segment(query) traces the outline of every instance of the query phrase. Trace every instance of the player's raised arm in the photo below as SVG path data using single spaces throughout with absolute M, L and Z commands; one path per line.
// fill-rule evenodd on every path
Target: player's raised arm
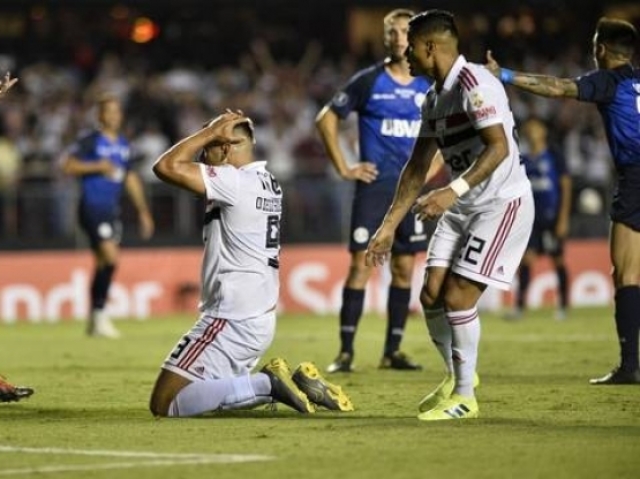
M 7 72 L 4 77 L 4 78 L 0 80 L 0 98 L 1 98 L 18 82 L 18 78 L 11 78 L 10 72 Z
M 547 75 L 532 74 L 501 68 L 497 61 L 493 57 L 491 51 L 487 51 L 487 62 L 484 66 L 505 84 L 511 84 L 521 89 L 541 96 L 550 97 L 578 98 L 578 87 L 575 80 Z
M 245 138 L 233 136 L 233 128 L 239 124 L 250 120 L 238 113 L 227 112 L 213 120 L 206 126 L 194 134 L 182 140 L 162 154 L 153 166 L 154 173 L 163 181 L 183 188 L 203 196 L 206 192 L 204 183 L 198 162 L 192 161 L 202 151 L 201 161 L 207 162 L 207 156 L 217 156 L 216 164 L 224 164 L 225 159 L 233 146 L 245 140 Z

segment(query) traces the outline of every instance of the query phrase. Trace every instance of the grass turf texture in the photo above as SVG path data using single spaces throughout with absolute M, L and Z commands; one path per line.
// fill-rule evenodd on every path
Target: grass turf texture
M 119 322 L 124 338 L 116 341 L 85 338 L 82 323 L 0 326 L 0 371 L 13 381 L 37 388 L 36 396 L 18 404 L 0 404 L 0 446 L 148 452 L 172 454 L 243 454 L 272 456 L 267 462 L 178 464 L 169 457 L 161 468 L 143 465 L 149 458 L 72 455 L 60 452 L 0 452 L 0 477 L 37 476 L 31 469 L 60 467 L 60 472 L 42 473 L 38 477 L 91 478 L 213 477 L 217 479 L 253 477 L 268 478 L 403 478 L 426 477 L 473 478 L 637 478 L 640 474 L 640 387 L 592 387 L 587 379 L 607 372 L 618 360 L 614 329 L 609 309 L 572 310 L 566 322 L 554 321 L 552 311 L 531 312 L 522 320 L 509 323 L 490 313 L 481 315 L 483 327 L 479 366 L 482 384 L 477 392 L 482 418 L 460 423 L 423 423 L 416 419 L 418 401 L 442 379 L 441 362 L 429 340 L 421 317 L 411 316 L 402 348 L 426 367 L 422 372 L 378 371 L 377 365 L 381 355 L 385 323 L 380 317 L 363 317 L 356 341 L 356 374 L 331 376 L 350 394 L 358 410 L 352 413 L 323 412 L 305 417 L 281 405 L 276 412 L 266 410 L 223 412 L 213 417 L 173 420 L 154 420 L 147 411 L 147 400 L 161 361 L 192 322 L 194 317 L 161 318 L 144 322 Z M 333 317 L 281 315 L 275 341 L 267 357 L 285 356 L 293 369 L 299 361 L 312 360 L 323 370 L 337 352 L 337 320 Z

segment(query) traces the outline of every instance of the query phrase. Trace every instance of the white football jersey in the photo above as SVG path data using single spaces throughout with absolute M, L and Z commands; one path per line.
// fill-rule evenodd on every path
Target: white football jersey
M 205 186 L 207 203 L 203 231 L 203 238 L 205 245 L 201 276 L 202 291 L 199 310 L 214 317 L 232 320 L 252 318 L 266 313 L 276 306 L 279 293 L 279 275 L 280 225 L 282 206 L 282 191 L 277 181 L 265 168 L 267 162 L 254 162 L 239 169 L 229 165 L 219 166 L 201 165 L 201 171 Z
M 456 206 L 462 209 L 469 207 L 483 206 L 496 200 L 508 200 L 520 197 L 530 189 L 530 184 L 520 157 L 514 120 L 503 84 L 483 66 L 467 62 L 461 54 L 455 62 L 445 80 L 442 90 L 437 92 L 434 85 L 428 90 L 426 99 L 422 106 L 422 122 L 420 136 L 435 138 L 453 177 L 458 177 L 469 168 L 485 147 L 477 131 L 493 125 L 502 124 L 509 146 L 509 154 L 487 179 L 474 187 L 466 194 L 457 200 Z

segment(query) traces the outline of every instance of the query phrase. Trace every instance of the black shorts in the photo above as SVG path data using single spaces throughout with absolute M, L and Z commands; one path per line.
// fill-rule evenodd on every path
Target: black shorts
M 617 186 L 614 192 L 610 215 L 610 219 L 614 222 L 619 222 L 631 228 L 636 231 L 640 231 L 640 166 L 633 166 L 631 167 L 622 167 L 618 168 Z
M 555 221 L 551 222 L 534 222 L 527 249 L 536 251 L 539 254 L 548 255 L 553 257 L 562 255 L 564 250 L 564 239 L 558 237 L 555 233 Z
M 375 233 L 393 200 L 395 194 L 396 182 L 392 181 L 365 185 L 358 185 L 352 207 L 349 250 L 351 252 L 364 251 L 367 247 L 371 236 Z M 392 248 L 392 254 L 415 254 L 422 251 L 426 251 L 427 241 L 426 223 L 418 220 L 410 211 L 397 228 L 394 242 Z
M 118 212 L 107 212 L 103 210 L 93 210 L 81 204 L 78 213 L 79 223 L 82 229 L 87 234 L 92 249 L 96 250 L 101 241 L 112 240 L 120 242 L 122 231 L 122 225 L 120 221 Z

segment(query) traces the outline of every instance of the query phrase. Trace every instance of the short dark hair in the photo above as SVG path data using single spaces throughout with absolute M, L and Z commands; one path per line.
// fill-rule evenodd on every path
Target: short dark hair
M 633 57 L 638 39 L 638 35 L 637 31 L 633 25 L 625 20 L 603 17 L 599 19 L 596 27 L 597 43 L 602 44 L 610 48 L 615 52 L 629 57 Z
M 454 16 L 451 12 L 438 9 L 432 9 L 420 13 L 411 18 L 409 22 L 409 28 L 412 35 L 427 33 L 438 33 L 449 32 L 454 38 L 458 38 L 458 31 L 455 23 Z

